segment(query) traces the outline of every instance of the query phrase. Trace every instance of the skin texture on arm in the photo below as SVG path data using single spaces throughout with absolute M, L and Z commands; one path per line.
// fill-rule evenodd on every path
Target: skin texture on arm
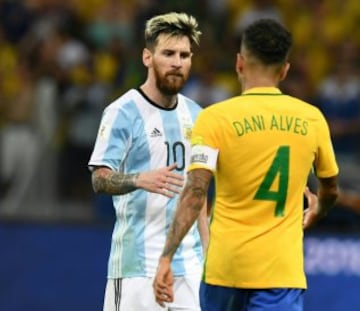
M 342 208 L 346 208 L 353 211 L 357 213 L 360 213 L 360 196 L 355 194 L 355 193 L 344 191 L 340 191 L 339 197 L 337 202 Z
M 305 190 L 305 194 L 309 202 L 309 207 L 304 210 L 304 214 L 303 227 L 305 229 L 309 228 L 313 225 L 320 219 L 326 216 L 328 212 L 335 204 L 339 195 L 339 191 L 337 181 L 337 176 L 327 178 L 319 178 L 319 189 L 317 195 L 313 194 L 307 189 Z
M 139 173 L 135 174 L 124 174 L 113 171 L 110 169 L 105 167 L 101 167 L 95 169 L 92 174 L 92 182 L 93 188 L 96 193 L 104 193 L 112 195 L 125 194 L 133 191 L 137 189 L 136 182 L 139 176 Z
M 171 260 L 183 238 L 195 221 L 199 216 L 200 212 L 204 209 L 204 205 L 206 201 L 208 189 L 212 174 L 209 170 L 203 169 L 196 169 L 188 173 L 188 178 L 184 189 L 181 194 L 179 203 L 174 218 L 170 227 L 169 231 L 163 252 L 161 257 L 169 257 Z
M 206 202 L 208 189 L 212 176 L 211 171 L 204 169 L 196 169 L 189 172 L 187 181 L 184 190 L 183 190 L 172 222 L 169 230 L 162 255 L 160 258 L 157 273 L 155 277 L 153 285 L 156 301 L 162 306 L 164 306 L 164 302 L 173 302 L 173 290 L 172 286 L 173 282 L 173 277 L 170 265 L 172 258 L 185 235 L 199 216 L 202 210 L 205 210 L 204 205 Z
M 200 236 L 202 244 L 203 250 L 203 254 L 205 255 L 207 248 L 209 240 L 209 225 L 207 211 L 207 201 L 206 199 L 204 205 L 201 210 L 201 211 L 197 220 L 197 226 Z
M 179 174 L 172 172 L 178 165 L 176 164 L 150 171 L 131 174 L 125 174 L 111 170 L 110 168 L 104 167 L 96 167 L 92 174 L 92 182 L 93 188 L 96 193 L 103 193 L 113 195 L 119 195 L 129 193 L 135 190 L 140 189 L 151 192 L 161 194 L 170 198 L 174 196 L 175 193 L 180 193 L 180 187 L 182 187 L 184 178 Z
M 326 216 L 328 212 L 335 204 L 339 195 L 339 190 L 337 181 L 337 177 L 332 177 L 328 178 L 319 178 L 319 188 L 318 192 L 319 206 L 318 208 L 319 212 L 319 217 L 321 218 Z

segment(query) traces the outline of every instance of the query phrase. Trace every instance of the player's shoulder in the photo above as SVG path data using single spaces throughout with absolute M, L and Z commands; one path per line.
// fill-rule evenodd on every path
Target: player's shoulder
M 297 108 L 306 113 L 307 113 L 315 118 L 322 118 L 323 116 L 322 112 L 321 111 L 318 107 L 311 103 L 302 99 L 295 97 L 294 97 L 290 95 L 285 95 L 293 102 L 291 103 L 298 106 L 301 108 Z
M 138 105 L 142 106 L 141 105 L 144 100 L 142 96 L 137 89 L 131 89 L 126 92 L 117 98 L 112 101 L 109 105 L 105 107 L 104 113 L 109 114 L 124 115 L 128 117 L 134 117 L 139 114 L 138 113 Z
M 181 102 L 188 106 L 189 108 L 197 110 L 202 110 L 203 108 L 197 102 L 183 94 L 180 93 L 179 92 L 178 97 L 180 104 Z
M 112 101 L 106 108 L 106 110 L 110 110 L 112 111 L 121 109 L 128 105 L 130 105 L 134 103 L 140 95 L 138 91 L 134 89 L 131 89 L 126 92 Z
M 136 118 L 138 114 L 138 110 L 136 106 L 136 102 L 140 100 L 141 96 L 136 89 L 130 89 L 122 95 L 115 99 L 106 106 L 103 113 L 103 119 L 109 120 L 120 119 L 124 122 L 132 122 Z
M 202 114 L 207 114 L 209 115 L 216 114 L 218 115 L 224 112 L 224 113 L 228 113 L 234 106 L 235 103 L 239 103 L 240 100 L 241 102 L 240 96 L 234 96 L 219 102 L 218 102 L 206 107 L 203 111 Z

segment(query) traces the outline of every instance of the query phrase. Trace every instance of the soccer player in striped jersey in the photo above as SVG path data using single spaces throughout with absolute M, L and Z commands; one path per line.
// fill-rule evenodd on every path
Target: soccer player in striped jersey
M 205 262 L 203 278 L 200 288 L 200 299 L 202 311 L 299 311 L 303 309 L 303 295 L 306 285 L 303 250 L 303 231 L 332 208 L 338 195 L 337 177 L 338 169 L 327 124 L 321 112 L 315 107 L 299 99 L 283 94 L 278 87 L 281 80 L 285 78 L 289 68 L 288 55 L 291 44 L 291 34 L 279 23 L 270 19 L 259 19 L 244 30 L 240 51 L 237 55 L 236 69 L 242 88 L 242 94 L 206 108 L 199 115 L 193 129 L 191 162 L 185 186 L 168 235 L 153 286 L 156 299 L 160 305 L 173 300 L 172 275 L 170 263 L 180 242 L 197 217 L 205 199 L 209 183 L 214 173 L 215 179 L 215 198 L 210 225 L 210 237 Z M 307 179 L 313 166 L 319 182 L 318 199 L 306 189 Z M 312 201 L 307 209 L 303 209 L 303 193 Z
M 92 181 L 95 192 L 112 195 L 116 216 L 108 265 L 108 279 L 105 292 L 104 311 L 117 311 L 164 310 L 154 301 L 152 284 L 158 262 L 175 208 L 178 195 L 186 177 L 184 172 L 190 161 L 191 144 L 190 139 L 193 124 L 201 108 L 197 103 L 179 93 L 188 78 L 192 62 L 192 45 L 199 43 L 200 32 L 195 18 L 184 13 L 172 13 L 154 16 L 147 21 L 145 32 L 145 47 L 143 51 L 142 60 L 148 71 L 146 81 L 139 87 L 130 90 L 114 101 L 104 110 L 93 152 L 88 164 L 92 174 Z M 175 277 L 176 298 L 165 310 L 177 310 L 192 311 L 199 310 L 199 290 L 203 257 L 203 246 L 207 244 L 208 231 L 205 203 L 196 225 L 192 226 L 175 255 L 172 265 Z

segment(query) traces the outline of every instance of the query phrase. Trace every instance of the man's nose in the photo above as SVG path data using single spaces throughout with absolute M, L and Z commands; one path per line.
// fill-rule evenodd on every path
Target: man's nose
M 174 67 L 178 67 L 177 68 L 182 66 L 182 59 L 180 55 L 174 55 L 173 61 L 172 64 Z

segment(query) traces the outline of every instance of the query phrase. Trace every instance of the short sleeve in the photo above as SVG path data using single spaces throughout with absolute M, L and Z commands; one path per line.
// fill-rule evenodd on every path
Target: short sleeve
M 95 166 L 106 166 L 116 171 L 119 170 L 122 162 L 126 156 L 127 151 L 131 141 L 131 120 L 127 114 L 121 109 L 116 109 L 113 107 L 108 107 L 104 112 L 100 124 L 94 148 L 88 164 L 90 171 Z
M 191 143 L 192 147 L 190 164 L 188 168 L 188 171 L 198 168 L 203 168 L 208 169 L 212 171 L 216 171 L 216 166 L 219 149 L 218 150 L 218 145 L 216 131 L 216 124 L 214 116 L 208 109 L 204 109 L 206 110 L 201 111 L 198 117 L 195 122 L 191 138 Z
M 318 147 L 314 165 L 316 176 L 322 178 L 332 177 L 337 175 L 339 171 L 331 139 L 329 127 L 323 115 L 319 111 L 319 116 L 320 114 L 317 130 L 317 137 Z

